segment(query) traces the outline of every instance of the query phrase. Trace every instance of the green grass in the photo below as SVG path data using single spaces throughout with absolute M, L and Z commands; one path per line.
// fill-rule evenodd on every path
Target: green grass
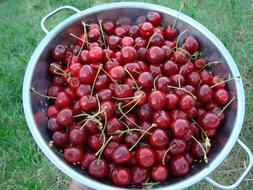
M 85 9 L 95 5 L 108 2 L 109 1 L 98 0 L 94 1 L 90 0 L 67 0 L 63 1 L 57 0 L 0 0 L 0 114 L 0 189 L 10 190 L 13 189 L 67 189 L 70 179 L 51 164 L 40 151 L 32 138 L 25 121 L 22 106 L 22 99 L 21 95 L 23 78 L 26 66 L 34 50 L 40 41 L 45 35 L 41 29 L 39 24 L 42 17 L 59 6 L 69 4 L 81 9 Z M 203 24 L 218 36 L 232 54 L 242 74 L 245 87 L 247 100 L 246 109 L 246 117 L 240 137 L 253 151 L 252 127 L 253 125 L 253 87 L 252 83 L 253 69 L 253 37 L 253 14 L 252 1 L 248 0 L 244 0 L 240 1 L 232 0 L 223 1 L 219 0 L 189 0 L 186 8 L 182 11 Z M 214 172 L 212 176 L 220 182 L 226 184 L 231 184 L 242 172 L 247 159 L 240 147 L 236 146 L 221 168 Z M 150 2 L 176 9 L 180 7 L 180 1 L 149 0 L 145 2 Z M 246 180 L 241 184 L 240 189 L 252 189 L 253 183 L 253 174 L 247 176 Z M 52 27 L 72 13 L 68 12 L 53 18 L 48 24 Z M 212 186 L 205 182 L 200 182 L 190 189 L 214 189 Z

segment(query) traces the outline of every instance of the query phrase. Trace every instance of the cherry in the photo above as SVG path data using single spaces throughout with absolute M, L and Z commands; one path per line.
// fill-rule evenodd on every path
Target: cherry
M 205 154 L 208 154 L 209 150 L 209 147 L 205 145 L 205 143 L 204 142 L 200 140 L 200 142 L 194 142 L 196 141 L 192 142 L 190 149 L 191 147 L 191 152 L 193 155 L 195 157 L 199 159 L 203 158 Z M 208 149 L 206 149 L 207 147 Z
M 122 61 L 126 63 L 130 62 L 134 62 L 137 58 L 137 53 L 135 49 L 131 46 L 126 46 L 122 48 L 121 51 L 122 57 Z
M 116 36 L 121 37 L 125 36 L 126 34 L 126 32 L 124 28 L 120 26 L 119 26 L 115 28 L 114 33 Z
M 131 169 L 132 181 L 135 185 L 139 185 L 145 182 L 147 179 L 149 175 L 149 171 L 147 169 L 140 166 L 135 166 Z
M 56 99 L 55 104 L 58 108 L 63 108 L 67 107 L 71 104 L 71 100 L 69 96 L 68 96 L 66 92 L 59 92 L 57 95 Z
M 188 61 L 190 57 L 190 53 L 186 50 L 185 49 L 182 49 L 178 50 L 173 53 L 173 57 L 174 61 L 180 64 L 182 64 Z
M 104 139 L 103 135 L 100 134 L 102 133 L 94 133 L 96 134 L 91 134 L 93 135 L 89 136 L 88 140 L 88 144 L 91 149 L 96 151 L 100 149 L 102 147 Z
M 101 104 L 101 110 L 103 110 L 105 111 L 101 113 L 100 116 L 101 119 L 104 120 L 106 116 L 107 120 L 108 120 L 112 118 L 115 112 L 115 108 L 113 103 L 111 101 L 105 100 L 107 101 L 103 101 Z
M 160 111 L 156 111 L 153 116 L 153 123 L 157 124 L 157 127 L 164 129 L 168 129 L 170 124 L 170 117 L 168 113 L 169 112 L 167 112 L 163 110 L 158 110 Z
M 194 159 L 192 154 L 190 154 L 189 152 L 185 154 L 185 157 L 187 161 L 189 164 L 190 166 L 192 164 Z
M 63 108 L 65 109 L 60 110 L 57 115 L 57 122 L 61 125 L 67 125 L 72 123 L 72 114 L 73 114 L 72 110 L 68 108 Z
M 170 61 L 166 61 L 163 65 L 163 73 L 167 76 L 174 75 L 172 74 L 177 74 L 179 71 L 177 64 L 176 64 L 172 61 L 168 60 Z
M 140 137 L 140 134 L 138 132 L 132 131 L 134 132 L 130 132 L 130 133 L 125 135 L 124 142 L 128 147 L 132 147 Z
M 164 45 L 161 47 L 164 52 L 164 56 L 165 60 L 169 60 L 172 56 L 172 52 L 171 48 L 167 45 Z
M 161 33 L 162 30 L 161 30 L 157 28 L 155 28 L 155 32 L 151 38 L 150 37 L 149 43 L 150 41 L 150 46 L 158 46 L 160 47 L 164 45 L 164 38 L 162 34 Z M 161 48 L 163 52 L 163 55 L 165 55 L 164 49 L 162 48 Z M 170 50 L 169 46 L 168 49 Z
M 182 176 L 188 173 L 189 169 L 189 165 L 187 161 L 187 160 L 184 155 L 178 155 L 176 156 L 172 158 L 171 157 L 170 166 L 171 171 L 174 176 Z
M 60 131 L 55 131 L 53 134 L 52 139 L 55 145 L 57 145 L 57 146 L 62 148 L 66 146 L 68 142 L 69 138 L 68 139 L 68 134 L 65 133 Z
M 57 76 L 56 75 L 53 79 L 52 85 L 55 85 L 56 88 L 57 87 L 60 89 L 61 87 L 62 85 L 63 87 L 64 82 L 62 78 L 63 77 Z M 53 87 L 55 87 L 53 86 L 52 86 L 48 89 L 48 93 L 49 91 L 49 89 Z M 58 92 L 61 91 L 62 91 L 62 90 L 58 90 Z M 57 93 L 54 95 L 55 97 Z M 47 94 L 49 95 L 51 94 Z
M 93 46 L 95 47 L 90 47 L 88 56 L 88 60 L 91 62 L 96 63 L 102 61 L 104 57 L 104 53 L 102 48 L 98 46 Z
M 171 85 L 175 86 L 179 86 L 179 81 L 181 86 L 182 86 L 185 84 L 185 80 L 183 76 L 179 74 L 175 74 L 170 76 L 171 81 Z
M 138 121 L 137 117 L 133 114 L 131 113 L 129 113 L 125 116 L 128 116 L 123 118 L 123 122 L 130 128 L 134 128 L 137 126 L 135 125 Z
M 121 124 L 120 121 L 115 117 L 113 118 L 107 122 L 106 130 L 107 134 L 112 134 L 118 131 L 118 130 L 122 130 L 123 128 L 122 122 Z M 118 141 L 121 137 L 121 135 L 113 135 L 113 140 Z
M 179 138 L 184 136 L 188 131 L 190 126 L 190 124 L 187 120 L 183 119 L 177 119 L 171 123 L 171 129 L 175 137 Z
M 187 111 L 189 110 L 195 106 L 195 102 L 196 102 L 192 96 L 188 94 L 186 94 L 182 96 L 179 101 L 179 108 L 183 111 Z
M 128 149 L 126 145 L 119 145 L 113 152 L 111 158 L 112 156 L 112 160 L 117 164 L 123 164 L 128 162 L 131 158 L 131 154 Z
M 90 30 L 89 31 L 87 37 L 88 35 L 88 41 L 91 42 L 97 42 L 100 37 L 100 30 L 98 28 L 94 28 Z
M 160 164 L 164 164 L 167 165 L 168 161 L 169 163 L 170 157 L 171 157 L 169 153 L 167 153 L 168 152 L 167 149 L 159 149 L 155 150 L 156 152 L 156 162 Z M 166 155 L 165 154 L 166 152 Z
M 156 110 L 160 110 L 164 107 L 166 99 L 166 97 L 164 93 L 158 90 L 154 90 L 156 91 L 152 91 L 149 95 L 148 98 L 148 102 L 152 109 Z
M 155 77 L 157 77 L 157 76 L 162 74 L 162 70 L 161 65 L 157 65 L 151 64 L 151 66 L 150 64 L 148 68 L 150 73 Z
M 184 152 L 185 152 L 186 148 L 187 148 L 187 144 L 185 140 L 181 139 L 177 139 L 176 138 L 172 139 L 172 140 L 169 145 L 170 148 L 171 146 L 170 152 L 172 155 L 176 155 L 181 154 Z
M 151 23 L 152 25 L 156 27 L 157 26 L 159 25 L 161 21 L 161 17 L 160 14 L 154 11 L 150 12 L 147 14 L 147 21 Z
M 76 90 L 76 96 L 79 98 L 84 97 L 82 96 L 89 95 L 91 92 L 91 85 L 87 84 L 80 84 L 80 85 Z
M 134 97 L 139 96 L 140 98 L 139 97 L 137 105 L 140 106 L 144 104 L 145 102 L 146 104 L 147 96 L 147 95 L 144 91 L 140 90 L 136 90 L 134 93 Z
M 217 117 L 218 115 L 218 118 L 220 119 L 220 123 L 221 122 L 224 120 L 225 116 L 223 112 L 222 112 L 220 107 L 215 107 L 211 110 L 213 114 L 214 113 Z
M 82 131 L 78 129 L 74 129 L 70 132 L 69 136 L 71 145 L 72 144 L 73 145 L 80 145 L 84 143 L 86 139 L 87 138 L 85 133 Z
M 129 169 L 124 167 L 116 167 L 112 170 L 111 177 L 112 181 L 117 185 L 121 186 L 125 186 L 129 184 L 130 184 L 131 180 L 131 174 Z
M 122 47 L 129 46 L 133 46 L 134 44 L 134 39 L 131 37 L 125 36 L 127 37 L 123 37 L 121 40 L 121 43 Z
M 186 80 L 188 82 L 186 83 L 195 87 L 197 87 L 200 83 L 201 79 L 200 75 L 196 72 L 191 72 L 188 76 Z
M 137 62 L 140 68 L 141 73 L 142 72 L 144 72 L 148 71 L 148 67 L 146 63 L 143 61 L 139 61 Z
M 88 167 L 88 173 L 92 176 L 98 178 L 103 178 L 107 176 L 109 171 L 109 166 L 106 160 L 102 159 L 96 159 L 92 161 L 91 161 Z
M 198 116 L 198 111 L 196 107 L 193 107 L 187 111 L 187 115 L 189 119 L 190 119 L 194 118 Z
M 76 163 L 80 163 L 83 157 L 83 153 L 79 148 L 73 147 L 69 147 L 71 148 L 66 148 L 64 151 L 64 156 L 67 161 L 74 164 Z
M 146 38 L 151 37 L 154 32 L 154 28 L 152 24 L 149 22 L 144 22 L 141 26 L 139 31 L 141 36 L 145 37 Z
M 57 107 L 52 105 L 52 106 L 49 107 L 47 111 L 47 114 L 48 118 L 51 118 L 56 116 L 59 111 Z
M 93 80 L 94 81 L 96 73 L 93 68 L 89 65 L 85 65 L 80 69 L 78 77 L 80 82 L 84 83 L 85 84 L 92 84 Z
M 147 19 L 145 15 L 141 15 L 139 16 L 138 16 L 136 20 L 136 24 L 141 25 L 145 22 L 147 21 Z
M 167 109 L 171 110 L 175 109 L 178 105 L 179 101 L 179 97 L 175 94 L 174 93 L 170 93 L 166 95 L 166 103 L 165 105 Z
M 113 33 L 116 27 L 115 23 L 111 20 L 104 20 L 102 23 L 103 31 L 108 35 L 114 34 Z
M 175 39 L 178 33 L 178 31 L 170 25 L 169 24 L 166 28 L 165 26 L 164 33 L 165 38 L 169 39 L 167 40 L 171 40 Z
M 223 78 L 222 80 L 219 76 L 214 76 L 210 81 L 210 85 L 213 86 L 215 85 L 214 89 L 217 89 L 215 90 L 219 89 L 223 89 L 225 86 L 225 82 L 223 82 Z
M 115 141 L 111 141 L 107 144 L 106 148 L 105 148 L 103 153 L 106 158 L 111 159 L 112 154 L 115 149 L 119 146 L 119 143 Z
M 115 50 L 118 48 L 118 44 L 119 45 L 121 40 L 119 36 L 114 35 L 110 35 L 112 36 L 109 36 L 108 41 L 108 45 L 110 49 Z
M 80 102 L 80 107 L 83 111 L 88 112 L 88 111 L 96 109 L 98 105 L 97 99 L 93 96 L 88 96 L 86 95 L 81 98 L 79 104 Z
M 64 128 L 63 127 L 63 126 L 58 124 L 57 119 L 53 117 L 49 119 L 48 122 L 47 128 L 52 132 L 58 131 Z
M 133 77 L 137 77 L 141 71 L 140 67 L 138 63 L 129 63 L 125 64 L 125 69 L 127 69 L 127 70 Z
M 98 96 L 100 100 L 100 101 L 111 100 L 112 98 L 112 91 L 109 89 L 103 89 L 98 92 Z
M 129 37 L 130 35 L 133 39 L 134 38 L 138 37 L 139 33 L 139 26 L 135 25 L 134 25 L 130 27 L 128 33 L 129 33 Z
M 150 144 L 155 147 L 161 149 L 159 148 L 164 148 L 168 145 L 169 141 L 169 137 L 167 133 L 164 130 L 160 129 L 154 129 L 154 132 L 153 130 L 152 134 L 149 139 Z
M 143 72 L 142 75 L 141 73 L 137 79 L 137 81 L 138 85 L 139 85 L 146 89 L 151 89 L 153 85 L 153 82 L 154 78 L 151 73 L 147 72 Z
M 198 100 L 203 103 L 205 103 L 209 101 L 211 101 L 211 100 L 213 96 L 213 92 L 209 85 L 205 84 L 203 85 L 201 85 L 197 93 Z
M 211 73 L 205 70 L 204 70 L 200 72 L 201 79 L 204 84 L 209 84 L 212 78 L 212 77 Z
M 155 85 L 157 89 L 165 93 L 169 91 L 168 85 L 170 85 L 170 79 L 168 77 L 164 76 L 160 77 L 156 80 L 156 81 Z
M 62 45 L 57 45 L 57 46 L 53 48 L 51 52 L 51 57 L 52 55 L 53 60 L 57 61 L 61 61 L 65 58 L 66 52 L 66 48 Z
M 176 109 L 170 112 L 170 114 L 171 121 L 173 121 L 179 119 L 188 119 L 187 116 L 188 115 L 184 112 L 180 110 Z
M 117 85 L 116 90 L 115 88 L 114 95 L 118 98 L 122 98 L 131 97 L 133 93 L 132 90 L 129 85 L 125 84 L 119 84 L 121 85 Z
M 147 40 L 143 37 L 139 37 L 135 38 L 135 45 L 134 45 L 136 49 L 145 48 L 146 49 L 147 44 Z
M 137 50 L 137 54 L 138 60 L 142 61 L 146 61 L 146 55 L 147 49 L 143 47 L 141 47 Z M 145 71 L 147 71 L 146 69 Z
M 98 76 L 95 82 L 95 88 L 96 90 L 100 90 L 104 89 L 108 87 L 110 83 L 110 81 L 107 75 L 105 74 L 102 74 L 98 75 Z
M 147 168 L 151 167 L 155 162 L 156 158 L 156 156 L 155 152 L 152 148 L 148 147 L 139 147 L 136 152 L 135 157 L 137 161 L 142 167 Z
M 229 96 L 227 90 L 223 89 L 219 89 L 215 91 L 214 96 L 215 102 L 220 105 L 226 104 L 228 102 L 229 98 Z
M 113 58 L 112 59 L 107 61 L 104 66 L 104 68 L 108 73 L 113 67 L 120 66 L 120 64 L 117 59 Z
M 166 180 L 168 178 L 169 174 L 167 167 L 161 164 L 157 165 L 153 167 L 151 172 L 151 176 L 153 180 L 161 182 Z
M 203 115 L 199 118 L 200 122 L 200 126 L 207 130 L 216 128 L 218 127 L 220 123 L 220 119 L 214 114 L 210 112 L 206 112 L 208 113 L 202 114 Z
M 109 74 L 111 78 L 115 80 L 122 81 L 125 76 L 126 73 L 125 72 L 124 68 L 121 66 L 116 66 L 114 67 L 109 70 Z
M 96 158 L 95 154 L 91 153 L 85 153 L 81 162 L 80 163 L 82 167 L 83 168 L 87 169 L 89 165 L 92 161 L 96 159 Z
M 204 58 L 201 57 L 197 58 L 194 62 L 194 64 L 195 68 L 199 69 L 203 67 L 205 64 L 206 66 L 206 60 Z
M 164 57 L 164 53 L 162 49 L 160 47 L 156 46 L 151 46 L 153 47 L 149 48 L 146 54 L 146 58 L 149 62 L 153 64 L 157 64 L 161 62 L 162 61 Z
M 185 49 L 191 53 L 192 53 L 196 52 L 199 48 L 199 46 L 197 40 L 192 36 L 190 36 L 186 38 L 184 42 L 185 44 Z

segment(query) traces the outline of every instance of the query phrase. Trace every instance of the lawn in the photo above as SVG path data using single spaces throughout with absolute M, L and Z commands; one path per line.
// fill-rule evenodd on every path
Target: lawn
M 45 35 L 40 26 L 41 18 L 49 12 L 62 5 L 72 5 L 80 9 L 84 9 L 99 4 L 105 3 L 110 1 L 96 0 L 45 0 L 41 1 L 37 0 L 0 0 L 0 113 L 0 189 L 10 190 L 15 189 L 21 190 L 26 189 L 67 189 L 70 179 L 49 162 L 36 145 L 29 131 L 25 121 L 22 106 L 22 98 L 21 94 L 23 78 L 26 66 L 34 50 L 40 41 Z M 235 60 L 243 77 L 246 93 L 246 117 L 240 137 L 253 151 L 253 84 L 253 61 L 253 8 L 252 1 L 248 0 L 228 0 L 224 1 L 218 0 L 188 0 L 187 5 L 182 12 L 192 17 L 204 25 L 218 36 L 231 53 Z M 247 162 L 247 158 L 239 146 L 236 146 L 219 170 L 215 171 L 212 176 L 220 182 L 226 184 L 231 184 L 240 176 Z M 175 9 L 179 9 L 180 5 L 180 1 L 168 0 L 148 0 L 144 2 L 151 2 Z M 52 27 L 71 14 L 71 12 L 61 13 L 50 21 L 47 25 Z M 252 189 L 253 185 L 253 173 L 250 174 L 240 186 L 240 189 Z M 197 184 L 189 189 L 215 189 L 210 185 L 204 181 Z

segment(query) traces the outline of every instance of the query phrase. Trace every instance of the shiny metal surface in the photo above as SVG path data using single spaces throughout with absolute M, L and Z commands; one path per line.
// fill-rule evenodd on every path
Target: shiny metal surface
M 23 85 L 23 105 L 26 119 L 31 132 L 35 140 L 43 152 L 48 158 L 52 162 L 65 173 L 74 179 L 85 185 L 95 189 L 112 189 L 110 190 L 122 189 L 111 184 L 107 181 L 100 180 L 98 181 L 88 176 L 85 171 L 70 165 L 65 162 L 55 149 L 49 148 L 48 143 L 50 139 L 50 135 L 46 129 L 47 122 L 46 115 L 46 110 L 49 102 L 47 99 L 36 96 L 29 91 L 30 86 L 34 86 L 39 91 L 43 93 L 50 85 L 50 77 L 47 71 L 48 65 L 50 62 L 50 58 L 49 54 L 51 49 L 58 43 L 65 44 L 69 44 L 75 40 L 68 33 L 81 34 L 81 21 L 90 22 L 89 21 L 109 18 L 114 19 L 123 16 L 129 16 L 134 21 L 138 16 L 146 13 L 150 10 L 154 10 L 160 12 L 164 20 L 162 24 L 172 24 L 178 12 L 174 10 L 153 4 L 130 2 L 127 3 L 121 2 L 97 6 L 77 13 L 62 22 L 46 35 L 36 49 L 31 58 L 27 67 Z M 243 86 L 241 78 L 227 83 L 231 97 L 235 95 L 236 99 L 225 112 L 226 118 L 222 126 L 218 131 L 217 135 L 213 141 L 213 146 L 209 155 L 209 164 L 200 163 L 185 177 L 178 179 L 173 179 L 158 186 L 157 189 L 168 189 L 172 190 L 179 189 L 183 189 L 205 178 L 220 165 L 229 153 L 235 144 L 240 133 L 243 123 L 245 108 L 245 98 Z M 222 43 L 205 27 L 186 15 L 180 14 L 178 19 L 177 26 L 180 32 L 188 28 L 188 33 L 196 37 L 200 43 L 204 55 L 210 61 L 215 60 L 219 60 L 224 64 L 219 64 L 213 67 L 213 72 L 220 75 L 224 76 L 229 73 L 234 77 L 240 76 L 238 69 L 232 57 Z M 47 15 L 43 22 L 58 11 L 63 9 L 61 7 Z M 252 156 L 251 151 L 248 155 Z M 210 183 L 212 181 L 207 178 Z M 252 160 L 250 166 L 252 166 Z

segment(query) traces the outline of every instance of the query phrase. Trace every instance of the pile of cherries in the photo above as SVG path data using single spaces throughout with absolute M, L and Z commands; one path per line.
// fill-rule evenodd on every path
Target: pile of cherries
M 52 61 L 49 65 L 49 71 L 52 76 L 52 83 L 47 92 L 47 97 L 51 99 L 51 104 L 47 111 L 48 121 L 48 129 L 52 135 L 51 146 L 57 146 L 69 163 L 79 166 L 88 172 L 90 176 L 97 178 L 108 178 L 115 184 L 119 186 L 135 185 L 140 186 L 153 185 L 168 180 L 173 176 L 182 176 L 187 174 L 195 162 L 202 160 L 208 162 L 207 155 L 211 147 L 211 137 L 215 136 L 217 129 L 224 119 L 224 111 L 235 98 L 230 99 L 224 83 L 229 80 L 213 75 L 207 68 L 220 62 L 209 62 L 200 54 L 200 47 L 196 38 L 184 32 L 185 37 L 173 25 L 160 26 L 162 18 L 158 12 L 150 12 L 146 15 L 139 16 L 134 22 L 127 17 L 120 18 L 116 21 L 109 20 L 87 23 L 82 22 L 82 35 L 70 34 L 74 41 L 72 46 L 58 45 L 52 49 Z M 40 94 L 35 89 L 31 88 L 35 93 Z

